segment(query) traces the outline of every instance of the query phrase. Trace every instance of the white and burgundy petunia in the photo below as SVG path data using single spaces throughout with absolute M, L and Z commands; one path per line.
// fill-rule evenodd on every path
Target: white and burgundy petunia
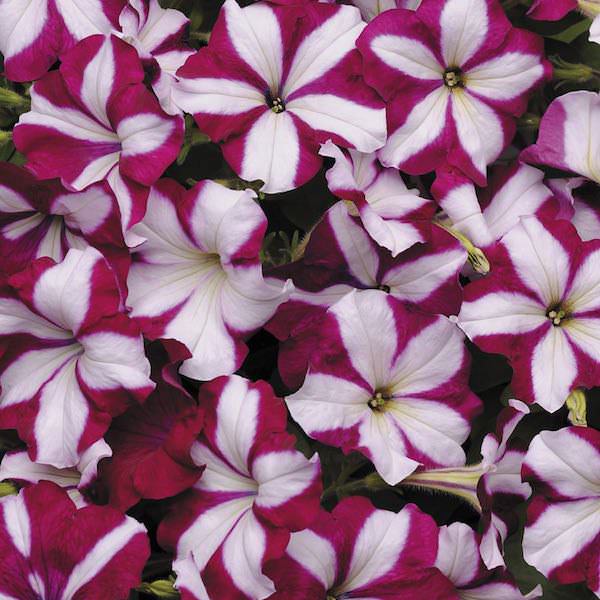
M 214 598 L 256 599 L 268 597 L 274 590 L 271 580 L 261 572 L 266 562 L 282 555 L 288 543 L 290 532 L 304 529 L 317 517 L 321 488 L 319 460 L 316 456 L 309 460 L 294 448 L 295 438 L 286 433 L 287 415 L 283 401 L 275 397 L 269 385 L 264 382 L 252 383 L 238 376 L 219 378 L 201 387 L 199 398 L 200 407 L 205 411 L 204 429 L 191 451 L 197 465 L 204 466 L 202 477 L 188 492 L 174 499 L 172 509 L 160 526 L 158 536 L 160 544 L 175 551 L 174 569 L 178 576 L 176 585 L 184 600 Z
M 27 158 L 27 167 L 41 179 L 60 178 L 68 189 L 80 191 L 97 182 L 107 180 L 118 199 L 124 231 L 143 217 L 148 187 L 155 183 L 169 164 L 176 158 L 183 140 L 183 118 L 165 114 L 154 95 L 143 85 L 144 73 L 140 59 L 132 47 L 114 36 L 108 37 L 98 35 L 86 38 L 62 57 L 61 69 L 49 73 L 33 85 L 31 111 L 23 114 L 14 130 L 14 143 Z
M 480 185 L 486 184 L 486 167 L 497 158 L 513 137 L 516 117 L 526 109 L 529 92 L 549 75 L 550 65 L 543 57 L 543 40 L 532 33 L 512 27 L 497 0 L 424 0 L 416 11 L 398 10 L 386 11 L 370 23 L 358 40 L 357 46 L 364 58 L 365 79 L 386 99 L 389 137 L 378 156 L 385 166 L 396 167 L 412 174 L 422 174 L 448 164 L 458 168 Z
M 458 318 L 459 325 L 472 340 L 485 351 L 508 356 L 514 372 L 512 383 L 516 396 L 530 403 L 535 402 L 552 413 L 562 407 L 571 391 L 577 387 L 593 387 L 600 384 L 600 302 L 598 291 L 600 284 L 600 243 L 596 240 L 583 243 L 571 224 L 564 220 L 543 221 L 533 217 L 524 217 L 500 242 L 491 273 L 484 279 L 473 282 L 465 288 L 465 300 Z
M 438 544 L 438 529 L 433 519 L 411 504 L 407 505 L 398 513 L 374 508 L 366 498 L 352 497 L 341 501 L 330 514 L 321 510 L 318 519 L 311 527 L 292 534 L 285 556 L 266 565 L 266 572 L 274 582 L 277 590 L 269 600 L 363 599 L 368 600 L 420 600 L 426 596 L 438 600 L 457 600 L 454 587 L 435 566 Z
M 145 334 L 152 339 L 171 338 L 186 344 L 192 356 L 183 362 L 180 373 L 199 380 L 209 380 L 219 375 L 231 374 L 239 368 L 248 350 L 242 340 L 265 324 L 289 294 L 292 284 L 278 281 L 264 281 L 259 256 L 267 221 L 251 190 L 235 191 L 211 181 L 204 181 L 187 191 L 175 181 L 163 179 L 151 190 L 145 218 L 132 231 L 146 240 L 135 248 L 128 281 L 129 291 L 128 303 L 132 309 L 131 315 L 139 322 Z
M 124 286 L 130 261 L 129 254 L 124 242 L 119 208 L 114 195 L 106 183 L 94 184 L 82 192 L 72 192 L 66 189 L 57 181 L 40 181 L 27 170 L 9 163 L 0 163 L 0 241 L 1 271 L 10 274 L 20 271 L 29 265 L 34 259 L 46 256 L 60 263 L 70 248 L 83 250 L 91 245 L 103 254 Z
M 176 80 L 175 73 L 194 52 L 184 41 L 189 27 L 189 20 L 182 12 L 172 9 L 163 9 L 157 0 L 129 0 L 119 16 L 120 32 L 113 32 L 136 48 L 146 71 L 149 75 L 149 81 L 163 109 L 170 114 L 176 114 L 180 111 L 173 102 L 172 89 Z
M 35 0 L 30 2 L 19 0 L 0 0 L 0 50 L 4 57 L 4 69 L 8 79 L 16 81 L 31 81 L 39 78 L 47 72 L 60 55 L 84 38 L 97 34 L 109 34 L 118 24 L 118 17 L 126 0 Z
M 333 166 L 326 174 L 329 189 L 337 196 L 346 202 L 350 214 L 359 216 L 369 235 L 380 245 L 388 249 L 395 256 L 417 243 L 427 241 L 427 231 L 424 222 L 433 216 L 434 207 L 431 201 L 421 197 L 417 189 L 408 189 L 397 169 L 383 168 L 378 161 L 375 153 L 366 154 L 353 150 L 342 150 L 329 141 L 321 146 L 320 155 L 336 159 Z
M 600 93 L 588 91 L 575 91 L 556 98 L 547 109 L 542 118 L 537 143 L 521 152 L 521 160 L 540 165 L 545 165 L 584 177 L 600 185 L 600 142 L 595 134 L 600 124 Z
M 564 584 L 585 581 L 591 590 L 600 598 L 600 432 L 592 428 L 569 427 L 555 431 L 542 431 L 532 441 L 524 461 L 522 475 L 533 487 L 533 497 L 528 506 L 527 519 L 523 540 L 523 552 L 525 560 L 551 579 Z
M 241 9 L 235 0 L 226 0 L 207 47 L 189 59 L 177 74 L 180 80 L 175 86 L 173 98 L 180 108 L 194 115 L 199 128 L 221 144 L 225 158 L 239 176 L 246 180 L 262 180 L 264 193 L 282 192 L 299 186 L 311 179 L 320 168 L 319 143 L 331 138 L 337 144 L 364 152 L 373 152 L 384 144 L 386 135 L 385 112 L 381 98 L 362 81 L 361 60 L 354 43 L 365 25 L 357 8 L 312 2 L 289 6 L 259 2 Z
M 319 339 L 309 358 L 309 371 L 300 390 L 286 399 L 291 414 L 308 435 L 324 443 L 342 448 L 346 452 L 358 450 L 367 456 L 387 483 L 396 485 L 421 465 L 432 467 L 465 465 L 465 455 L 461 445 L 469 434 L 471 421 L 480 408 L 480 402 L 467 386 L 469 359 L 460 330 L 445 317 L 427 315 L 415 309 L 407 309 L 403 303 L 382 291 L 366 290 L 348 294 L 330 308 L 319 326 Z
M 279 371 L 289 389 L 298 389 L 307 370 L 307 361 L 318 338 L 321 318 L 332 305 L 354 289 L 379 289 L 408 304 L 414 305 L 429 313 L 452 315 L 459 310 L 462 297 L 458 276 L 466 261 L 466 252 L 457 240 L 439 227 L 434 227 L 426 220 L 414 223 L 415 231 L 421 231 L 429 240 L 427 244 L 418 244 L 394 258 L 388 251 L 378 246 L 370 237 L 361 222 L 350 215 L 341 202 L 331 208 L 312 232 L 301 260 L 278 269 L 275 274 L 280 277 L 290 276 L 295 284 L 289 301 L 280 306 L 274 318 L 265 327 L 282 342 L 279 353 Z M 433 205 L 426 209 L 431 214 Z
M 142 524 L 112 508 L 103 506 L 88 506 L 78 509 L 63 489 L 47 481 L 21 490 L 19 494 L 2 498 L 0 502 L 0 559 L 3 567 L 0 573 L 0 597 L 6 600 L 44 599 L 55 598 L 65 600 L 127 600 L 130 590 L 141 582 L 142 569 L 150 554 L 149 540 Z
M 452 583 L 456 591 L 456 598 L 463 600 L 512 600 L 535 599 L 541 597 L 541 585 L 524 596 L 520 591 L 511 575 L 505 569 L 488 570 L 481 559 L 479 537 L 469 526 L 463 523 L 457 522 L 447 526 L 441 527 L 439 531 L 439 542 L 436 566 Z
M 123 312 L 120 292 L 114 275 L 102 255 L 90 246 L 84 251 L 71 248 L 63 261 L 57 264 L 50 258 L 37 259 L 24 271 L 11 276 L 3 286 L 0 295 L 0 323 L 2 354 L 0 361 L 0 427 L 16 428 L 27 445 L 32 460 L 59 468 L 76 466 L 81 460 L 83 452 L 103 436 L 113 417 L 124 411 L 130 403 L 143 401 L 155 386 L 149 378 L 150 366 L 144 354 L 143 340 L 138 327 Z

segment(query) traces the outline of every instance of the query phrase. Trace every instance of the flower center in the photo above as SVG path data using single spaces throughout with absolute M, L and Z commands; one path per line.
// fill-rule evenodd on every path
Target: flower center
M 369 400 L 368 404 L 371 409 L 376 412 L 383 412 L 387 403 L 392 397 L 389 392 L 383 391 L 376 391 L 373 397 Z
M 448 67 L 444 72 L 443 76 L 444 84 L 449 88 L 464 87 L 463 72 L 459 67 Z
M 552 322 L 553 326 L 560 326 L 563 321 L 569 317 L 565 310 L 562 309 L 560 305 L 557 306 L 552 307 L 547 311 L 546 315 Z
M 269 89 L 265 94 L 265 98 L 267 103 L 271 109 L 275 113 L 280 113 L 285 111 L 285 104 L 281 97 L 272 93 Z
M 391 290 L 390 286 L 383 284 L 379 284 L 381 285 L 378 285 L 376 289 L 377 289 L 384 292 L 388 294 L 392 291 Z

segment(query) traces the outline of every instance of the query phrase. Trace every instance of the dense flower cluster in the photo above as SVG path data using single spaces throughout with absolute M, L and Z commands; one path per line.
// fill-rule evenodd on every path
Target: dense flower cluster
M 597 69 L 551 54 L 571 39 L 592 65 L 600 64 L 600 2 L 596 0 L 206 0 L 0 0 L 0 127 L 0 183 L 0 599 L 115 600 L 152 597 L 191 600 L 513 600 L 600 597 L 600 428 L 593 396 L 600 383 L 600 100 Z

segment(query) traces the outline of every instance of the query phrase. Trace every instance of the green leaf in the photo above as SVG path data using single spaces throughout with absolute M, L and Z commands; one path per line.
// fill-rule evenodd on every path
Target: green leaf
M 545 36 L 551 39 L 566 43 L 571 43 L 582 34 L 589 30 L 592 20 L 590 19 L 584 19 L 569 27 L 557 34 Z

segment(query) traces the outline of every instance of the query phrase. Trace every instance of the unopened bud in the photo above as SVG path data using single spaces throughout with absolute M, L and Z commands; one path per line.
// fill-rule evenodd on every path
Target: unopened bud
M 586 397 L 584 391 L 580 389 L 573 390 L 566 401 L 566 405 L 569 410 L 568 419 L 572 425 L 582 427 L 587 427 L 587 410 Z

